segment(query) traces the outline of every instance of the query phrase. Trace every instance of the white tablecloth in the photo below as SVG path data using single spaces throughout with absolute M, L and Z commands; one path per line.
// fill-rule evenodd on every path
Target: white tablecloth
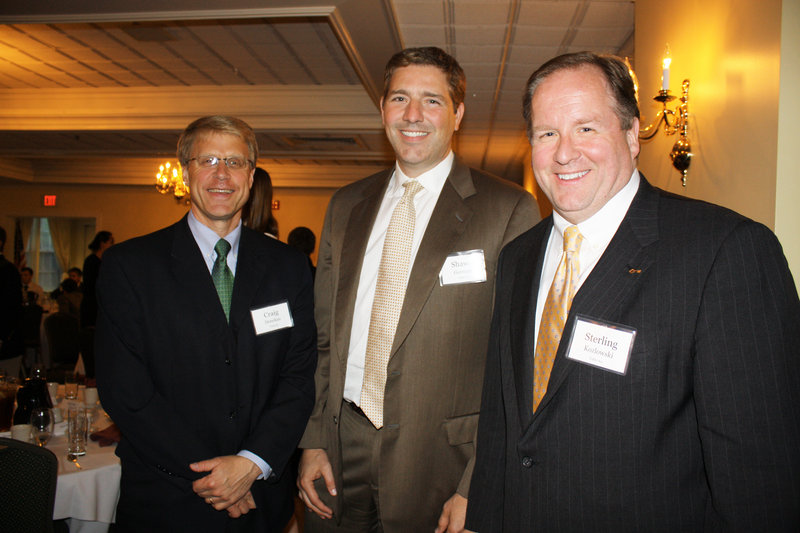
M 56 435 L 47 443 L 47 448 L 54 452 L 59 461 L 58 478 L 53 519 L 69 519 L 70 533 L 106 532 L 114 519 L 119 493 L 121 470 L 119 459 L 115 454 L 115 446 L 102 447 L 90 440 L 87 444 L 87 453 L 78 459 L 80 470 L 67 457 L 67 438 L 62 433 L 63 423 L 58 425 Z M 94 428 L 102 427 L 108 424 L 107 420 L 99 420 L 94 424 Z

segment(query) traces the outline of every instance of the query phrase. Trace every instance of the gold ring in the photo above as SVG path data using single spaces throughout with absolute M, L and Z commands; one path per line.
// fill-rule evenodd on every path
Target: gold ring
M 212 504 L 213 504 L 213 499 L 214 498 L 210 497 L 208 498 L 207 499 L 207 503 Z

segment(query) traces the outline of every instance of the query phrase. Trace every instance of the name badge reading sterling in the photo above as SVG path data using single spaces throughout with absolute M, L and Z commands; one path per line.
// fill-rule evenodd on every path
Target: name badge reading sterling
M 575 324 L 567 350 L 567 358 L 619 374 L 625 375 L 636 335 L 636 330 L 622 325 L 599 321 L 585 316 L 576 315 Z
M 467 251 L 458 252 L 448 255 L 439 273 L 439 280 L 440 286 L 460 284 L 477 283 L 486 282 L 487 277 L 483 250 L 471 250 Z
M 288 302 L 285 301 L 280 303 L 263 307 L 259 309 L 251 309 L 251 314 L 256 334 L 259 335 L 282 329 L 293 327 L 293 319 L 290 311 Z

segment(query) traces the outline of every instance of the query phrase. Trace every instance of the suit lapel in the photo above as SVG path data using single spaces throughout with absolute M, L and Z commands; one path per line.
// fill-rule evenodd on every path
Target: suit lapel
M 364 190 L 362 199 L 353 206 L 342 240 L 341 258 L 338 273 L 337 293 L 334 299 L 335 303 L 333 330 L 337 332 L 336 339 L 336 348 L 344 367 L 349 349 L 352 321 L 360 274 L 369 237 L 393 169 L 389 169 L 380 175 Z
M 545 411 L 550 401 L 575 367 L 579 364 L 566 358 L 566 350 L 574 325 L 576 313 L 611 322 L 618 322 L 630 300 L 636 293 L 644 276 L 655 260 L 654 244 L 658 239 L 658 194 L 642 176 L 639 189 L 626 215 L 602 256 L 574 298 L 552 370 L 546 393 L 534 417 Z M 643 342 L 643 338 L 636 341 Z
M 450 174 L 443 187 L 422 240 L 411 271 L 401 313 L 390 354 L 394 354 L 410 332 L 430 294 L 438 281 L 438 275 L 448 254 L 454 251 L 453 246 L 459 236 L 464 232 L 473 213 L 471 208 L 466 205 L 464 199 L 476 193 L 469 168 L 459 158 L 455 158 Z
M 518 409 L 521 418 L 520 422 L 523 428 L 529 423 L 532 412 L 533 396 L 532 380 L 533 372 L 533 356 L 535 349 L 535 320 L 538 313 L 537 306 L 537 299 L 543 264 L 543 260 L 552 226 L 552 216 L 537 226 L 531 235 L 531 243 L 517 263 L 514 273 L 512 293 L 509 314 L 510 348 L 512 356 L 512 365 L 517 393 Z
M 255 295 L 259 293 L 260 284 L 265 277 L 265 271 L 270 268 L 270 258 L 261 246 L 257 246 L 256 239 L 265 237 L 245 227 L 242 227 L 239 246 L 230 314 L 230 325 L 238 326 L 251 320 L 249 311 Z
M 194 239 L 185 216 L 181 221 L 174 225 L 174 235 L 171 253 L 171 265 L 173 278 L 178 289 L 178 294 L 190 300 L 192 305 L 189 309 L 201 309 L 207 311 L 193 315 L 194 317 L 201 316 L 205 324 L 204 330 L 219 333 L 226 325 L 226 319 L 215 288 L 204 259 Z M 200 327 L 196 324 L 190 324 L 186 326 L 194 329 Z

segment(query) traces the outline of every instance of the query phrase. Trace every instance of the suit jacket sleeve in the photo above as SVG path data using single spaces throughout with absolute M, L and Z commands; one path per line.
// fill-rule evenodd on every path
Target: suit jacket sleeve
M 528 194 L 521 194 L 515 207 L 510 216 L 503 239 L 503 246 L 504 246 L 529 229 L 539 221 L 541 217 L 538 211 L 538 206 L 532 195 Z M 456 492 L 464 497 L 468 497 L 470 490 L 471 481 L 473 477 L 476 459 L 475 451 L 476 447 L 473 447 L 473 452 L 468 462 Z M 497 304 L 497 292 L 500 283 L 495 280 L 495 288 L 494 303 Z M 478 442 L 477 430 L 473 442 Z M 500 269 L 498 265 L 496 277 L 499 276 Z M 482 406 L 480 418 L 484 418 Z M 500 411 L 502 416 L 502 406 Z M 491 346 L 489 354 L 491 355 Z
M 705 283 L 694 334 L 694 386 L 698 426 L 713 506 L 718 520 L 728 530 L 797 531 L 800 527 L 800 394 L 800 306 L 792 277 L 777 240 L 770 230 L 759 224 L 746 221 L 737 226 L 721 245 Z
M 188 466 L 192 462 L 213 457 L 212 449 L 199 439 L 196 434 L 158 391 L 152 379 L 144 352 L 144 333 L 141 320 L 147 313 L 137 295 L 141 286 L 126 268 L 132 266 L 111 248 L 104 255 L 103 268 L 98 281 L 99 312 L 95 343 L 97 355 L 97 380 L 102 402 L 122 431 L 135 435 L 135 452 L 142 460 L 169 475 L 196 480 L 206 474 L 192 472 Z
M 306 449 L 326 448 L 322 419 L 328 396 L 330 365 L 331 306 L 335 303 L 331 292 L 334 286 L 332 262 L 331 233 L 331 221 L 335 196 L 327 211 L 320 239 L 317 267 L 314 288 L 315 295 L 314 312 L 317 328 L 317 365 L 315 376 L 316 402 L 299 446 Z

